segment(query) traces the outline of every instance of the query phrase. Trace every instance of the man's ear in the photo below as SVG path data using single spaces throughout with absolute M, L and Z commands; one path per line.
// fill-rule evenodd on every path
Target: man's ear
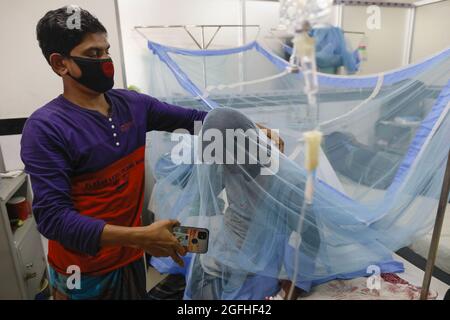
M 68 74 L 68 72 L 67 63 L 62 55 L 58 53 L 52 53 L 49 58 L 49 63 L 52 68 L 54 72 L 61 76 Z

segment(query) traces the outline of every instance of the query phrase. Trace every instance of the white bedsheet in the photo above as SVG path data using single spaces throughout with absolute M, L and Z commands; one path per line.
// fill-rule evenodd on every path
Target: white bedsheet
M 333 300 L 337 299 L 344 300 L 400 300 L 418 299 L 420 295 L 420 291 L 406 290 L 402 290 L 401 286 L 394 290 L 389 290 L 389 285 L 382 284 L 383 289 L 379 295 L 364 290 L 366 285 L 367 278 L 358 278 L 354 279 L 337 282 L 335 281 L 330 288 L 330 283 L 323 284 L 313 289 L 310 295 L 298 299 L 305 300 Z M 394 255 L 394 259 L 403 262 L 405 267 L 405 272 L 396 274 L 408 282 L 412 285 L 420 288 L 423 280 L 424 272 L 398 255 Z M 430 294 L 429 296 L 438 300 L 442 300 L 445 294 L 450 287 L 436 278 L 432 278 L 430 286 Z M 341 290 L 346 286 L 350 290 Z M 348 293 L 342 294 L 343 291 L 348 291 Z

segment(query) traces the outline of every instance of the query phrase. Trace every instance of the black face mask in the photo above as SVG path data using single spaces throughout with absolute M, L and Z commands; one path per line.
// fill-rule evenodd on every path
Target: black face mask
M 98 59 L 86 58 L 70 56 L 70 57 L 78 66 L 81 70 L 82 74 L 80 78 L 75 78 L 70 74 L 68 75 L 84 86 L 90 89 L 99 93 L 103 93 L 111 89 L 114 85 L 114 67 L 113 62 L 111 58 L 105 59 Z

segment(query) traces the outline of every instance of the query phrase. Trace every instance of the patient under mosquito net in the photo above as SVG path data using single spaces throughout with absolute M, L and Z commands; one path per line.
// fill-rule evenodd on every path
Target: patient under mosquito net
M 161 271 L 186 274 L 187 282 L 185 298 L 225 299 L 258 299 L 278 291 L 278 279 L 296 279 L 296 285 L 306 291 L 316 284 L 336 278 L 362 276 L 367 275 L 367 266 L 378 265 L 381 273 L 401 270 L 401 265 L 392 261 L 392 253 L 426 234 L 432 227 L 437 207 L 448 149 L 450 96 L 450 48 L 412 66 L 376 75 L 344 77 L 319 74 L 319 128 L 324 134 L 313 203 L 302 217 L 305 221 L 301 230 L 296 230 L 302 206 L 306 173 L 303 167 L 304 150 L 301 138 L 307 121 L 302 72 L 294 74 L 287 72 L 287 62 L 275 56 L 256 42 L 237 48 L 218 50 L 188 50 L 169 47 L 149 42 L 154 70 L 150 93 L 172 103 L 205 110 L 213 109 L 203 125 L 222 130 L 226 128 L 252 128 L 253 123 L 230 114 L 220 115 L 228 107 L 238 109 L 253 121 L 280 130 L 281 137 L 285 140 L 286 157 L 270 146 L 271 162 L 259 164 L 262 171 L 272 170 L 271 175 L 259 174 L 258 167 L 208 163 L 189 164 L 179 163 L 164 153 L 173 149 L 173 142 L 166 133 L 151 133 L 149 155 L 156 181 L 151 204 L 157 218 L 177 218 L 185 225 L 209 228 L 211 236 L 208 254 L 186 256 L 187 268 L 177 268 L 167 259 L 155 259 L 151 262 Z M 201 136 L 183 139 L 193 158 L 206 146 L 199 143 Z M 299 259 L 298 273 L 293 272 L 296 253 Z M 259 137 L 255 142 L 264 150 L 264 145 Z M 222 119 L 215 124 L 212 120 L 214 115 Z
M 210 229 L 209 253 L 189 255 L 185 259 L 188 265 L 184 271 L 165 258 L 152 259 L 152 264 L 161 272 L 186 273 L 186 284 L 185 299 L 262 299 L 275 294 L 280 290 L 279 280 L 293 278 L 295 250 L 298 250 L 299 267 L 297 271 L 296 286 L 308 292 L 313 285 L 337 278 L 350 278 L 368 275 L 368 267 L 374 265 L 382 272 L 402 272 L 402 264 L 392 260 L 389 236 L 358 219 L 358 213 L 363 207 L 333 191 L 322 181 L 317 182 L 313 206 L 308 206 L 301 217 L 306 173 L 304 169 L 288 159 L 264 138 L 264 134 L 260 132 L 255 135 L 248 134 L 256 129 L 254 123 L 239 111 L 226 108 L 211 110 L 205 121 L 200 136 L 203 141 L 185 136 L 192 161 L 204 155 L 205 150 L 213 151 L 215 162 L 191 164 L 175 164 L 172 157 L 166 154 L 157 161 L 154 169 L 157 181 L 151 198 L 157 219 L 176 218 L 184 225 L 203 227 Z M 226 129 L 238 130 L 231 147 L 226 139 L 216 143 L 204 138 L 209 129 L 215 129 L 226 137 Z M 303 219 L 302 229 L 297 231 L 298 219 Z M 266 155 L 270 161 L 262 162 L 260 154 Z M 239 163 L 239 154 L 246 156 Z M 258 152 L 251 148 L 252 144 L 257 146 Z

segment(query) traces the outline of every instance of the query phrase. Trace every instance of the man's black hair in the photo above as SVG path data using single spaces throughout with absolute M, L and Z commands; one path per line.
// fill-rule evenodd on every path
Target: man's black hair
M 66 6 L 61 8 L 47 12 L 39 21 L 36 28 L 37 38 L 40 47 L 47 61 L 50 63 L 49 58 L 51 54 L 58 53 L 67 56 L 70 54 L 71 50 L 82 42 L 85 35 L 93 33 L 108 33 L 100 21 L 86 10 L 76 7 L 72 9 Z M 80 19 L 77 21 L 73 20 L 75 10 L 78 10 Z M 79 23 L 74 26 L 74 21 Z

